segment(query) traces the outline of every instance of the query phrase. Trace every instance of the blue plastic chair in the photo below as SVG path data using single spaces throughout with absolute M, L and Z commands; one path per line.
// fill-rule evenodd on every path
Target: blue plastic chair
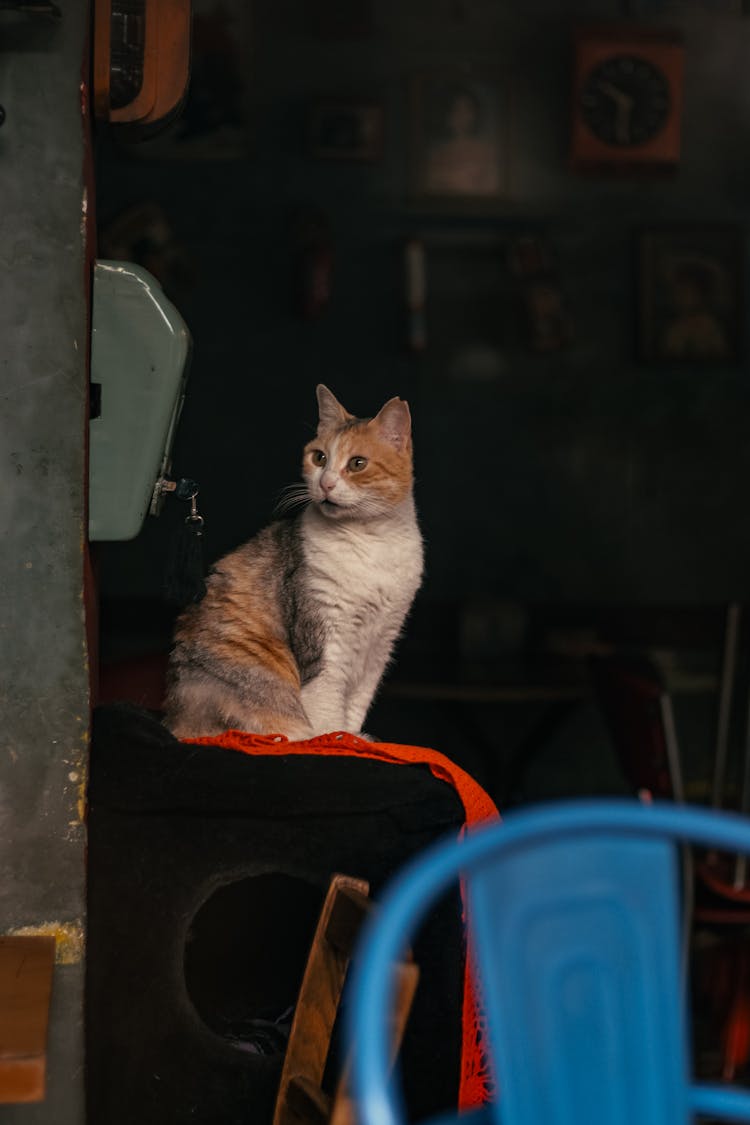
M 469 893 L 469 915 L 480 976 L 490 1061 L 500 1091 L 485 1115 L 504 1125 L 687 1125 L 696 1113 L 734 1121 L 750 1121 L 750 1093 L 736 1087 L 694 1082 L 691 1075 L 682 934 L 680 842 L 750 853 L 750 820 L 731 814 L 665 804 L 647 805 L 625 800 L 595 800 L 550 805 L 511 814 L 503 822 L 475 832 L 462 841 L 439 844 L 410 863 L 390 885 L 363 938 L 355 973 L 347 1029 L 353 1052 L 353 1090 L 361 1125 L 401 1125 L 406 1120 L 402 1097 L 390 1074 L 390 968 L 430 905 L 462 874 Z

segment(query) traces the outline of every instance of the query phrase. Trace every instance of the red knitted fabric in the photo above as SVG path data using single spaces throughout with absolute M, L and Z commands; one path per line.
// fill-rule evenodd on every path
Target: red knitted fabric
M 434 776 L 452 786 L 462 802 L 465 812 L 465 828 L 470 829 L 485 821 L 499 818 L 498 810 L 492 800 L 473 778 L 444 755 L 428 748 L 369 742 L 347 733 L 335 732 L 304 741 L 290 742 L 282 735 L 257 735 L 231 730 L 217 736 L 183 739 L 189 744 L 218 746 L 254 755 L 289 755 L 320 754 L 363 757 L 398 764 L 426 764 Z M 481 1005 L 478 999 L 472 963 L 471 945 L 467 941 L 467 955 L 464 979 L 461 1067 L 459 1090 L 459 1110 L 479 1106 L 490 1099 L 491 1079 L 483 1046 L 487 1038 L 483 1035 Z

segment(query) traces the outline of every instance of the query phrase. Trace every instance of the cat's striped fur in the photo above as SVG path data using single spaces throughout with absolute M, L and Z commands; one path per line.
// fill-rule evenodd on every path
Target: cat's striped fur
M 166 722 L 180 737 L 214 734 L 232 727 L 258 733 L 282 733 L 295 740 L 335 730 L 359 732 L 422 576 L 422 544 L 413 501 L 411 422 L 407 404 L 395 397 L 373 419 L 357 419 L 348 413 L 325 386 L 318 386 L 319 422 L 316 436 L 304 449 L 303 472 L 308 503 L 300 514 L 274 523 L 216 564 L 207 580 L 207 593 L 201 604 L 190 606 L 178 620 L 170 663 Z

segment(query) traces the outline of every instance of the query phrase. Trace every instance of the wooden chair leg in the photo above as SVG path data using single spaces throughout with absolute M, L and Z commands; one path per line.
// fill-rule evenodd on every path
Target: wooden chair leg
M 372 906 L 368 896 L 369 887 L 365 881 L 338 874 L 332 877 L 313 939 L 296 1006 L 280 1080 L 272 1125 L 355 1125 L 354 1105 L 347 1091 L 347 1065 L 343 1070 L 333 1099 L 322 1090 L 322 1082 L 331 1040 L 349 963 L 363 923 Z M 417 965 L 410 961 L 395 966 L 397 977 L 392 1039 L 394 1059 L 400 1047 L 419 977 Z
M 330 1110 L 330 1103 L 321 1088 L 331 1038 L 352 949 L 367 912 L 369 885 L 363 880 L 337 874 L 332 877 L 313 939 L 297 1001 L 280 1080 L 272 1125 L 296 1125 L 301 1121 L 327 1120 Z

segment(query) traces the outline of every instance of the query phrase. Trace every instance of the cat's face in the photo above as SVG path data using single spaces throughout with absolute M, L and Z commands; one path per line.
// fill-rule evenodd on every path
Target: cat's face
M 392 398 L 372 420 L 360 420 L 347 413 L 328 389 L 321 385 L 317 389 L 320 417 L 317 435 L 305 448 L 303 458 L 303 475 L 312 501 L 326 518 L 337 520 L 378 518 L 387 515 L 409 495 L 413 483 L 411 423 L 408 405 L 400 399 Z

